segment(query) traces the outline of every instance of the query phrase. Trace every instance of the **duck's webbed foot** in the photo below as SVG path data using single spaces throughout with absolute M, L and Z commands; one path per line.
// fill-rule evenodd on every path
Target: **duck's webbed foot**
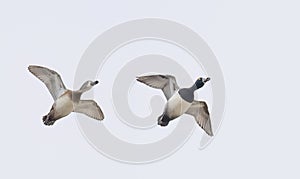
M 163 114 L 164 115 L 159 116 L 158 121 L 158 125 L 163 126 L 163 127 L 168 125 L 170 120 L 171 120 L 169 117 Z
M 42 118 L 44 119 L 42 119 L 44 124 L 48 126 L 50 126 L 54 124 L 56 120 L 51 120 L 49 116 L 50 115 L 47 115 Z

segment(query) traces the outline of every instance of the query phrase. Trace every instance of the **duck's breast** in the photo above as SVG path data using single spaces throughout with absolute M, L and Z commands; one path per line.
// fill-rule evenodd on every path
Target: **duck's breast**
M 72 99 L 71 94 L 69 94 L 68 92 L 66 93 L 61 96 L 55 101 L 54 108 L 55 112 L 55 116 L 59 117 L 63 117 L 69 114 L 73 111 L 73 103 Z
M 166 107 L 165 111 L 167 114 L 169 118 L 173 119 L 178 117 L 185 113 L 190 107 L 192 103 L 190 103 L 186 101 L 179 95 L 178 90 L 168 101 L 166 105 Z

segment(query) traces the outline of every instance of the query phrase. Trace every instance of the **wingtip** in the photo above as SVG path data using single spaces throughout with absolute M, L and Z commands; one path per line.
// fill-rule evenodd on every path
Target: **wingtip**
M 142 82 L 141 77 L 137 76 L 136 79 L 137 81 Z
M 203 128 L 205 132 L 208 136 L 213 137 L 214 135 L 213 131 L 211 127 L 207 128 L 209 129 L 205 128 L 207 129 Z
M 32 72 L 32 68 L 35 66 L 31 65 L 30 65 L 26 68 L 30 71 L 28 72 Z
M 40 67 L 41 69 L 41 66 L 35 65 L 29 65 L 28 68 L 28 70 L 30 70 L 34 68 Z

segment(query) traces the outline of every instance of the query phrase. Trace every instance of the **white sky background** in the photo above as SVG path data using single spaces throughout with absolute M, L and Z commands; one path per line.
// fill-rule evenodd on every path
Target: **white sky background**
M 45 2 L 29 0 L 30 1 L 0 1 L 0 52 L 1 90 L 2 94 L 0 136 L 1 143 L 0 164 L 1 169 L 0 178 L 122 178 L 213 178 L 299 178 L 299 119 L 298 115 L 299 85 L 299 57 L 300 23 L 299 2 L 290 0 L 284 1 L 259 0 L 247 1 L 230 0 L 226 1 L 161 1 L 157 0 L 147 1 L 92 1 L 51 1 Z M 191 138 L 182 149 L 170 157 L 157 163 L 138 166 L 119 163 L 102 156 L 89 145 L 79 131 L 73 114 L 49 128 L 42 125 L 41 118 L 51 107 L 52 99 L 44 86 L 27 71 L 28 64 L 38 64 L 50 67 L 60 72 L 67 87 L 72 87 L 76 68 L 82 54 L 94 38 L 111 27 L 123 22 L 144 17 L 153 17 L 170 19 L 188 26 L 200 35 L 211 47 L 218 59 L 224 74 L 227 95 L 225 116 L 221 127 L 211 145 L 203 151 L 198 150 L 200 130 L 196 130 Z

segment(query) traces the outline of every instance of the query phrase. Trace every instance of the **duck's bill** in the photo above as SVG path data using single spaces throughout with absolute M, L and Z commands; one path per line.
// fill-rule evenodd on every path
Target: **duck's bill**
M 210 78 L 209 77 L 205 79 L 204 82 L 206 82 L 210 81 Z
M 92 84 L 93 86 L 99 83 L 99 81 L 94 81 Z

